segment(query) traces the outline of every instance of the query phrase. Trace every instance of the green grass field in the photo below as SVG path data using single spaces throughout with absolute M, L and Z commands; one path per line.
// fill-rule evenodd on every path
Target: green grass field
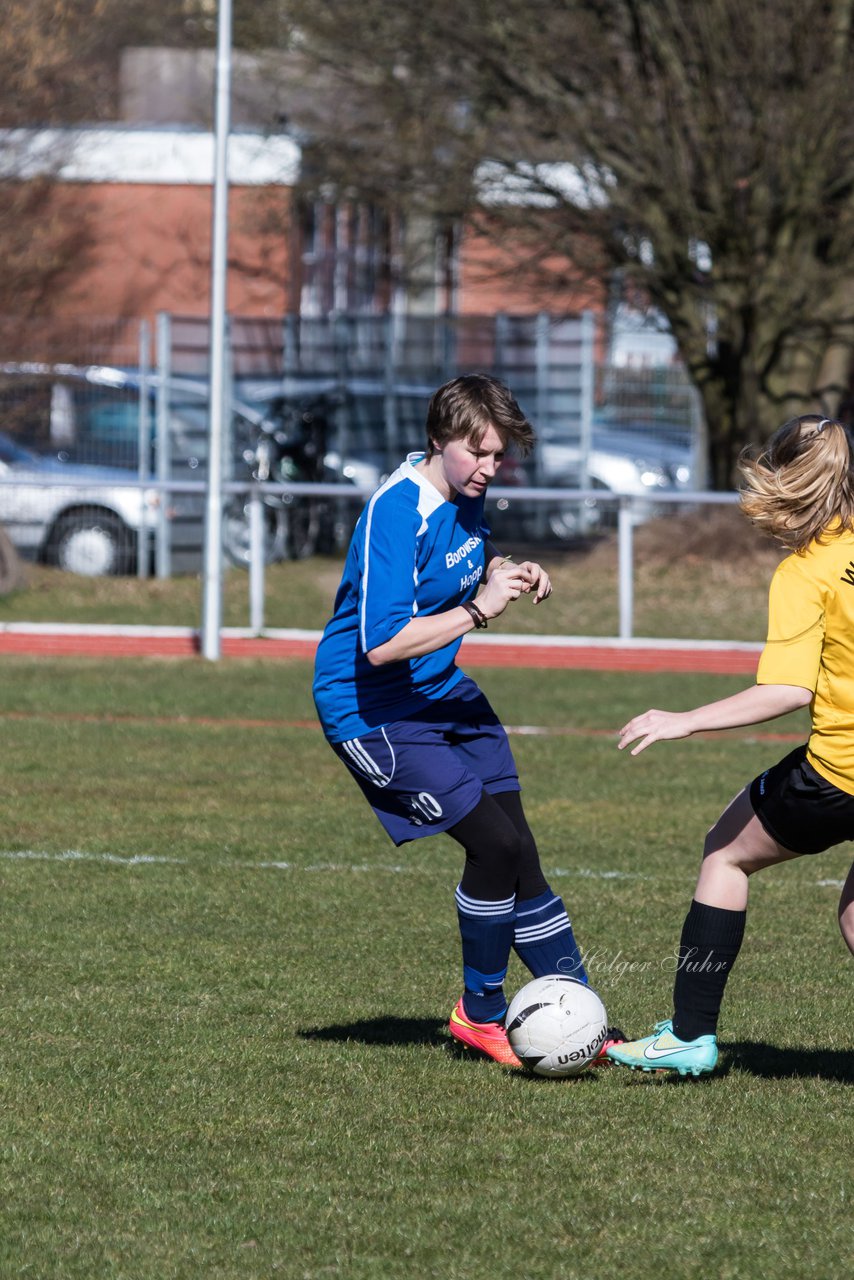
M 852 1082 L 851 969 L 834 917 L 850 849 L 794 863 L 755 882 L 745 945 L 724 1005 L 722 1073 L 704 1081 L 675 1081 L 608 1068 L 564 1082 L 542 1081 L 471 1057 L 449 1041 L 444 1024 L 461 987 L 453 894 L 461 866 L 457 847 L 446 836 L 395 850 L 313 725 L 308 668 L 298 663 L 5 661 L 0 703 L 4 732 L 4 830 L 0 845 L 4 990 L 1 1026 L 0 1276 L 146 1280 L 294 1277 L 580 1280 L 592 1275 L 812 1278 L 846 1277 L 852 1258 L 849 1095 Z M 657 747 L 633 761 L 615 750 L 613 730 L 645 705 L 683 706 L 733 691 L 742 682 L 724 677 L 474 671 L 507 723 L 552 731 L 513 738 L 531 822 L 552 884 L 565 896 L 595 984 L 614 1019 L 635 1035 L 668 1012 L 674 953 L 706 828 L 737 787 L 788 747 L 755 731 Z M 789 734 L 804 729 L 798 718 L 770 728 Z

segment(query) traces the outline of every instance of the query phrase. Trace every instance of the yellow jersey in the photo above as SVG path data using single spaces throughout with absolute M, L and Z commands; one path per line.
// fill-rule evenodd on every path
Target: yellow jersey
M 814 691 L 810 707 L 812 726 L 807 752 L 808 761 L 824 778 L 843 791 L 854 795 L 854 532 L 829 533 L 825 544 L 811 543 L 805 551 L 788 555 L 777 568 L 770 585 L 768 635 L 757 669 L 757 683 L 795 685 Z

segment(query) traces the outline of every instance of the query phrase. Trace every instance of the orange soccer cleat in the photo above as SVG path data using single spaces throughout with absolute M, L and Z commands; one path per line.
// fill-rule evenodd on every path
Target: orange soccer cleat
M 503 1024 L 495 1022 L 483 1023 L 474 1022 L 465 1015 L 462 997 L 450 1014 L 449 1027 L 452 1037 L 470 1047 L 480 1051 L 503 1065 L 517 1067 L 522 1065 L 510 1045 Z

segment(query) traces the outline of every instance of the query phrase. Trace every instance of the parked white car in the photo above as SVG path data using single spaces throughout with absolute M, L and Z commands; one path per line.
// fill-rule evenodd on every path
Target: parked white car
M 89 576 L 129 573 L 136 560 L 140 530 L 154 530 L 158 518 L 159 496 L 156 490 L 134 486 L 132 476 L 125 469 L 75 464 L 35 454 L 0 434 L 0 522 L 21 555 L 55 565 L 70 572 Z

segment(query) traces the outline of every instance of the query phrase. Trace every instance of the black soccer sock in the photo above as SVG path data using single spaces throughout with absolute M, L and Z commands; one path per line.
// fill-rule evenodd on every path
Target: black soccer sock
M 713 907 L 693 900 L 683 926 L 678 956 L 678 965 L 674 987 L 674 1007 L 673 1032 L 680 1040 L 691 1041 L 703 1035 L 716 1033 L 719 1012 L 729 974 L 740 950 L 745 928 L 746 912 Z

